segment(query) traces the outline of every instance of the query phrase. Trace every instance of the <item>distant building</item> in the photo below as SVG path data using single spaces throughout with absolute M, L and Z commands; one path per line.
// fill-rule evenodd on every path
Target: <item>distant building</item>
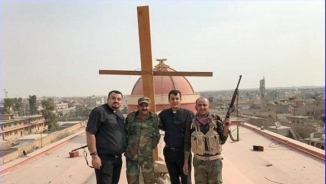
M 87 97 L 85 100 L 85 103 L 88 108 L 93 108 L 98 106 L 102 104 L 103 104 L 104 99 L 102 97 L 98 97 L 92 96 L 91 97 Z
M 303 124 L 307 124 L 308 121 L 309 123 L 309 118 L 311 117 L 307 116 L 289 116 L 285 118 L 287 119 L 287 120 L 292 123 Z
M 284 92 L 282 92 L 275 90 L 270 90 L 272 91 L 267 91 L 265 97 L 270 100 L 275 100 L 280 99 L 285 97 L 285 96 Z
M 68 108 L 68 103 L 65 103 L 61 102 L 57 104 L 56 105 L 56 109 L 57 111 L 60 110 Z
M 12 115 L 4 114 L 1 116 L 0 127 L 0 136 L 1 134 L 0 142 L 2 146 L 2 150 L 8 148 L 13 145 L 16 144 L 17 140 L 22 137 L 33 133 L 41 133 L 47 128 L 45 124 L 45 120 L 43 116 L 41 115 L 36 115 L 24 117 L 18 117 L 16 118 Z
M 56 106 L 55 112 L 60 116 L 58 117 L 62 116 L 65 116 L 66 115 L 74 112 L 75 110 L 75 106 L 69 107 L 69 103 L 67 102 L 60 102 L 55 104 Z

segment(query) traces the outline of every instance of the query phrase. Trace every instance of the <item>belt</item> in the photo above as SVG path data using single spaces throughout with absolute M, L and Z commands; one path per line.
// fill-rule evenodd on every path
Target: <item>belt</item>
M 111 157 L 120 158 L 121 156 L 122 155 L 117 155 L 103 154 L 97 154 L 101 157 Z
M 195 155 L 194 157 L 200 160 L 206 161 L 210 161 L 219 159 L 223 159 L 222 155 L 217 155 L 209 156 L 205 156 Z
M 166 146 L 164 147 L 172 151 L 179 151 L 184 149 L 184 147 L 172 147 Z

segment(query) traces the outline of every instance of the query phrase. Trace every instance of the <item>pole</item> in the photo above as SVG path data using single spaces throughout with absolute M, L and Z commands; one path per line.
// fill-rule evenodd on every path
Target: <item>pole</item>
M 239 108 L 238 105 L 238 101 L 239 89 L 237 92 L 237 119 L 238 117 Z
M 42 131 L 41 133 L 41 149 L 42 147 Z

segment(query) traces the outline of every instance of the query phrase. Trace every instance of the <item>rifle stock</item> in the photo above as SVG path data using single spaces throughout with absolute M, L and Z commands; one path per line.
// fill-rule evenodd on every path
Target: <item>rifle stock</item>
M 232 99 L 227 111 L 225 119 L 229 118 L 231 113 L 234 111 L 234 103 L 236 98 L 238 94 L 238 89 L 242 76 L 241 74 L 239 77 L 239 79 L 237 85 L 233 94 Z

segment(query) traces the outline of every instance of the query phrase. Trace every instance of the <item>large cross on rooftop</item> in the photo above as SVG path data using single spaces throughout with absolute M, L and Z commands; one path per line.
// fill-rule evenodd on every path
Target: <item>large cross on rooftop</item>
M 155 100 L 154 81 L 153 77 L 156 76 L 200 76 L 209 77 L 214 74 L 211 72 L 201 72 L 185 71 L 181 72 L 169 71 L 154 71 L 152 63 L 151 40 L 150 28 L 149 13 L 149 6 L 139 6 L 137 8 L 138 22 L 139 38 L 141 66 L 141 71 L 123 70 L 99 70 L 99 74 L 122 75 L 142 75 L 143 91 L 143 95 L 148 97 L 152 100 L 151 107 L 151 111 L 156 112 Z M 154 154 L 154 159 L 158 161 L 158 152 L 156 147 Z M 166 59 L 157 59 L 161 63 Z

